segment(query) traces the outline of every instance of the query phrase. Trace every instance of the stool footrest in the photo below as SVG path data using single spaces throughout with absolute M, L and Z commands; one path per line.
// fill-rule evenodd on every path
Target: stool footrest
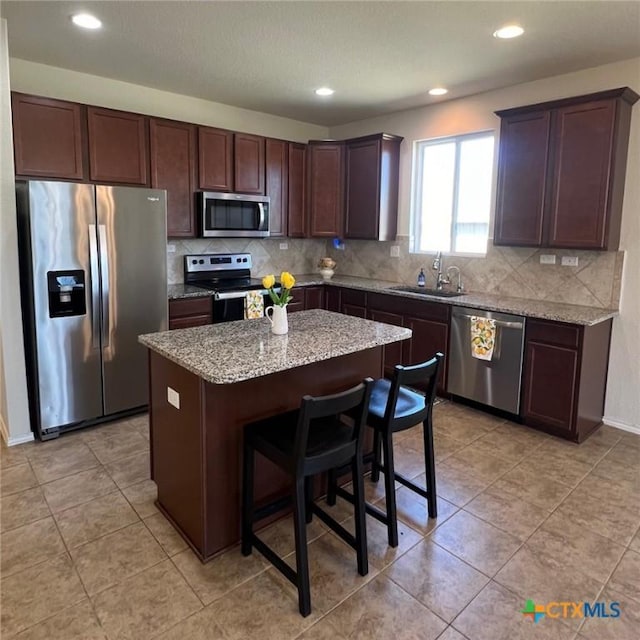
M 279 511 L 291 505 L 292 503 L 292 499 L 290 495 L 287 495 L 259 508 L 253 510 L 252 523 L 254 523 Z
M 297 573 L 279 556 L 265 543 L 254 534 L 252 534 L 251 539 L 252 545 L 268 560 L 291 582 L 296 586 L 298 586 L 298 580 Z
M 430 497 L 430 493 L 428 490 L 417 485 L 407 478 L 401 474 L 395 471 L 394 476 L 395 481 L 396 481 L 417 493 L 424 498 L 427 499 Z M 385 465 L 379 465 L 379 470 L 386 475 L 387 471 Z
M 316 504 L 312 503 L 311 508 L 312 512 L 316 515 L 328 526 L 348 544 L 357 551 L 357 542 L 355 536 L 354 536 Z
M 365 509 L 366 513 L 370 515 L 385 525 L 389 523 L 385 512 L 365 501 Z M 346 500 L 352 504 L 354 503 L 354 496 L 341 487 L 336 487 L 336 494 Z

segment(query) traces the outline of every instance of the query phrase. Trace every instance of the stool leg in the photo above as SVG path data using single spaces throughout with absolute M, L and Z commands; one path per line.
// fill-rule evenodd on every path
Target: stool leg
M 311 523 L 313 518 L 313 514 L 311 506 L 313 501 L 313 476 L 306 476 L 305 479 L 305 519 L 307 524 Z
M 356 455 L 352 464 L 353 487 L 355 518 L 355 533 L 358 571 L 361 576 L 367 575 L 368 571 L 368 555 L 366 525 L 365 503 L 363 479 L 363 468 L 361 456 Z
M 243 448 L 243 471 L 242 500 L 241 551 L 244 556 L 250 555 L 252 551 L 253 519 L 253 494 L 254 472 L 254 450 L 245 436 Z
M 371 469 L 371 473 L 370 478 L 372 482 L 378 482 L 380 474 L 381 445 L 381 435 L 379 430 L 375 429 L 374 430 L 373 455 L 373 459 Z
M 433 433 L 432 421 L 428 418 L 423 423 L 423 433 L 425 458 L 426 486 L 428 494 L 428 514 L 430 518 L 437 518 L 437 505 L 436 482 L 434 450 Z
M 328 506 L 335 506 L 336 502 L 337 474 L 337 469 L 331 469 L 328 471 L 327 494 L 326 501 Z
M 308 616 L 311 612 L 310 590 L 305 515 L 305 482 L 304 477 L 298 477 L 296 481 L 294 501 L 294 526 L 296 557 L 297 589 L 298 589 L 299 609 L 302 616 Z
M 397 516 L 395 489 L 395 475 L 393 455 L 393 449 L 392 434 L 390 430 L 384 437 L 382 443 L 384 453 L 385 477 L 385 496 L 387 517 L 388 539 L 389 546 L 394 547 L 398 547 L 398 539 Z

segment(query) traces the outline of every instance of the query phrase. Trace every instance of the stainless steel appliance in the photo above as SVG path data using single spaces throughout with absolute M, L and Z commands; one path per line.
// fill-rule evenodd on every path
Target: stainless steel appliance
M 244 319 L 244 301 L 249 290 L 259 290 L 264 297 L 265 308 L 270 304 L 270 298 L 260 279 L 251 278 L 252 259 L 250 254 L 197 254 L 184 256 L 184 283 L 212 291 L 213 301 L 213 323 Z
M 266 196 L 255 196 L 240 194 L 213 192 L 198 192 L 201 237 L 268 237 L 270 228 L 269 221 L 269 212 L 270 198 Z
M 160 190 L 56 182 L 31 181 L 17 183 L 21 287 L 32 428 L 41 439 L 55 437 L 60 430 L 82 426 L 143 407 L 148 403 L 147 353 L 137 340 L 139 334 L 164 330 L 167 326 L 166 229 L 166 193 Z
M 519 411 L 520 388 L 523 357 L 525 318 L 520 316 L 469 308 L 453 306 L 451 320 L 450 353 L 447 391 L 455 395 L 515 414 Z M 482 360 L 472 357 L 470 320 L 472 316 L 494 319 L 496 323 L 496 333 L 494 350 L 491 360 Z

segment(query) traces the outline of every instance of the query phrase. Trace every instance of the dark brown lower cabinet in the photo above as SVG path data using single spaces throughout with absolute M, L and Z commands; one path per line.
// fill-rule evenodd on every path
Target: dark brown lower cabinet
M 304 289 L 305 297 L 305 309 L 324 309 L 324 286 L 311 286 Z
M 340 312 L 341 308 L 341 288 L 333 286 L 325 286 L 324 303 L 324 309 L 335 312 Z
M 169 330 L 178 329 L 204 325 L 212 323 L 212 300 L 210 296 L 205 297 L 178 299 L 169 300 Z
M 527 323 L 522 391 L 521 416 L 525 424 L 576 442 L 581 442 L 601 424 L 603 417 L 612 320 L 608 320 L 593 326 L 574 325 L 534 319 L 528 319 Z
M 404 364 L 403 355 L 403 342 L 396 342 L 384 346 L 384 373 L 385 377 L 392 377 L 395 365 Z M 374 321 L 401 326 L 403 326 L 403 319 L 402 315 L 373 309 L 369 309 L 368 314 L 368 318 Z
M 301 291 L 297 296 L 294 292 L 294 298 L 287 304 L 287 313 L 292 313 L 305 310 L 305 306 L 304 295 Z
M 364 318 L 367 316 L 367 294 L 363 291 L 348 289 L 344 288 L 341 292 L 340 311 L 344 314 Z

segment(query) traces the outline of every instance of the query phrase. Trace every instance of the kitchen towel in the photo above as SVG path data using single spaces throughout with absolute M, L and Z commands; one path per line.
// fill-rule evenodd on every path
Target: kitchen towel
M 264 301 L 263 294 L 259 291 L 250 291 L 246 294 L 245 301 L 244 318 L 249 319 L 260 318 L 264 316 Z
M 477 359 L 490 361 L 492 358 L 495 344 L 496 334 L 496 322 L 495 320 L 482 317 L 470 316 L 470 327 L 471 355 Z

